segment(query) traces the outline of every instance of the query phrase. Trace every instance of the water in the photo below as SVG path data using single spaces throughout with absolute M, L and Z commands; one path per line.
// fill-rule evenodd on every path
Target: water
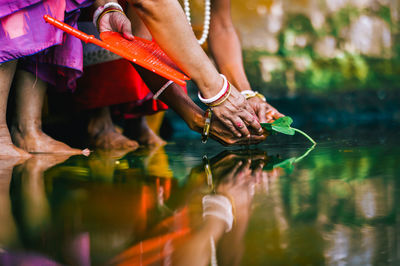
M 374 137 L 362 136 L 357 138 L 341 136 L 337 138 L 321 133 L 319 143 L 308 155 L 297 161 L 311 146 L 300 138 L 290 139 L 289 144 L 278 144 L 289 140 L 285 137 L 250 149 L 238 148 L 226 149 L 212 142 L 202 146 L 199 141 L 177 141 L 159 149 L 138 151 L 131 153 L 96 153 L 87 158 L 77 156 L 70 158 L 39 155 L 13 168 L 14 161 L 0 160 L 0 265 L 99 265 L 110 264 L 133 265 L 207 265 L 212 261 L 224 265 L 400 265 L 400 211 L 398 203 L 400 184 L 400 146 L 397 137 Z M 220 198 L 219 203 L 201 203 L 207 194 L 213 199 L 220 195 L 233 204 L 234 221 L 230 232 L 225 232 L 230 222 L 225 200 Z M 202 218 L 204 205 L 208 213 L 219 213 Z M 207 176 L 206 167 L 211 167 L 211 176 Z

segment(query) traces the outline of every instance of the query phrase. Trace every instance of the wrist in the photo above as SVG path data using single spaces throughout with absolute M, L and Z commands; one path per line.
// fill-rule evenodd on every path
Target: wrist
M 198 95 L 198 97 L 202 103 L 206 104 L 210 107 L 215 107 L 222 104 L 224 101 L 228 99 L 231 93 L 231 86 L 224 75 L 220 74 L 223 80 L 223 84 L 221 88 L 215 95 L 210 98 L 205 98 L 203 97 L 201 92 L 199 90 Z
M 223 78 L 219 75 L 214 76 L 216 77 L 210 78 L 205 78 L 203 82 L 197 84 L 201 93 L 204 98 L 211 98 L 216 95 L 218 94 L 218 93 L 221 89 L 224 83 L 224 82 Z
M 204 111 L 200 109 L 198 112 L 194 112 L 191 116 L 186 122 L 190 129 L 199 133 L 200 133 L 203 131 L 204 125 Z
M 110 1 L 105 4 L 98 7 L 97 8 L 94 13 L 93 16 L 93 23 L 95 27 L 99 30 L 99 24 L 102 17 L 108 13 L 113 12 L 119 12 L 124 13 L 123 8 L 116 2 L 115 2 Z
M 237 82 L 235 83 L 237 84 L 233 83 L 238 86 L 235 87 L 237 88 L 239 92 L 248 90 L 252 90 L 252 89 L 248 81 L 243 81 L 245 82 Z

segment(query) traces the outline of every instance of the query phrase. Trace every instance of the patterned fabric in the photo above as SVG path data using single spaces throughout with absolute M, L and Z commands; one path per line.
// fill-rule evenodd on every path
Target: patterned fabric
M 77 21 L 81 8 L 91 5 L 94 0 L 47 0 L 39 1 L 35 0 L 25 1 L 8 1 L 0 0 L 0 63 L 20 59 L 20 67 L 38 75 L 43 80 L 64 89 L 66 88 L 73 89 L 75 85 L 75 81 L 82 73 L 82 48 L 81 41 L 74 37 L 66 34 L 45 22 L 42 15 L 49 14 L 55 18 L 77 28 Z

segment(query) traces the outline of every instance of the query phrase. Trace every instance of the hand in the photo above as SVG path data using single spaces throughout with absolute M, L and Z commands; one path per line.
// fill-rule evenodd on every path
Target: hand
M 132 34 L 131 22 L 130 21 L 125 15 L 125 14 L 118 12 L 109 12 L 103 16 L 99 22 L 99 30 L 100 32 L 109 31 L 118 32 L 122 34 L 124 38 L 129 39 L 127 40 L 132 40 L 135 38 Z
M 231 84 L 231 93 L 228 99 L 221 104 L 213 108 L 213 113 L 216 118 L 220 121 L 238 138 L 243 137 L 250 138 L 251 135 L 249 129 L 251 130 L 253 134 L 261 136 L 263 133 L 263 131 L 256 115 L 251 107 L 246 100 L 235 87 Z
M 285 116 L 282 114 L 276 109 L 269 104 L 258 97 L 252 97 L 247 100 L 247 101 L 257 115 L 258 119 L 259 119 L 260 123 L 270 123 L 279 118 Z
M 250 145 L 257 144 L 263 141 L 267 138 L 268 134 L 268 132 L 267 131 L 263 132 L 263 135 L 250 135 L 250 137 L 239 137 L 235 136 L 232 132 L 219 121 L 214 119 L 211 124 L 210 133 L 210 137 L 215 140 L 226 146 L 229 145 Z

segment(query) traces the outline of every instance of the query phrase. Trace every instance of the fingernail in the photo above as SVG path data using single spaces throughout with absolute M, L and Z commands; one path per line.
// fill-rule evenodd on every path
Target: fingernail
M 239 133 L 238 132 L 237 137 L 241 138 L 239 137 L 241 137 L 243 136 Z

